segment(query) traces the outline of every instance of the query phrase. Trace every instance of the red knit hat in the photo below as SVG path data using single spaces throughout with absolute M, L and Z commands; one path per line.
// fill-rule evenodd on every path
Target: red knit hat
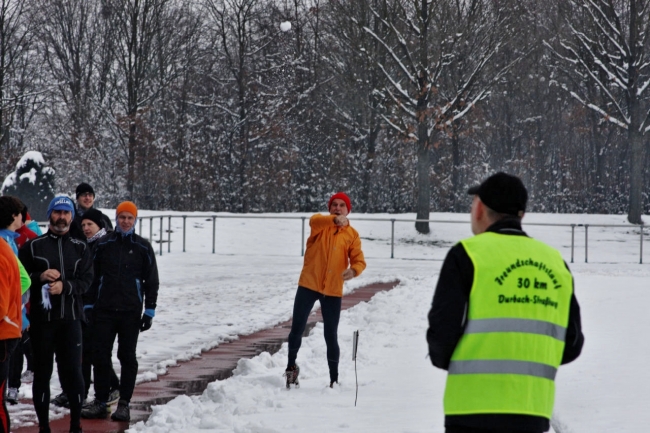
M 343 192 L 339 192 L 333 195 L 332 195 L 328 202 L 328 209 L 330 208 L 332 203 L 334 199 L 340 199 L 344 201 L 347 207 L 348 212 L 351 212 L 352 208 L 350 199 L 347 194 Z
M 116 212 L 116 216 L 120 216 L 118 215 L 123 212 L 128 212 L 134 215 L 134 217 L 137 217 L 137 207 L 133 202 L 129 201 L 124 201 L 117 206 Z

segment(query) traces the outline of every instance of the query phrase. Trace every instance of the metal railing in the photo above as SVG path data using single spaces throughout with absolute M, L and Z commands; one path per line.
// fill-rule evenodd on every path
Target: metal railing
M 305 248 L 305 224 L 306 216 L 273 216 L 251 215 L 153 215 L 139 217 L 138 233 L 142 236 L 142 226 L 143 220 L 149 220 L 149 240 L 153 241 L 153 234 L 154 220 L 159 220 L 159 255 L 163 255 L 163 243 L 167 243 L 167 252 L 171 254 L 171 226 L 172 218 L 182 218 L 183 222 L 182 245 L 182 251 L 186 253 L 186 223 L 188 218 L 212 219 L 212 253 L 216 254 L 216 229 L 217 219 L 268 219 L 291 220 L 301 220 L 301 256 L 304 256 Z M 575 228 L 584 228 L 585 236 L 585 263 L 588 263 L 589 233 L 589 227 L 614 228 L 639 228 L 639 264 L 643 264 L 644 225 L 592 224 L 570 224 L 548 223 L 525 223 L 529 226 L 571 227 L 571 257 L 570 262 L 574 264 L 575 242 Z M 395 222 L 413 223 L 418 222 L 425 222 L 441 224 L 468 224 L 468 221 L 389 218 L 353 218 L 357 221 L 391 222 L 391 246 L 390 259 L 395 258 Z M 163 240 L 165 218 L 167 222 L 167 240 Z

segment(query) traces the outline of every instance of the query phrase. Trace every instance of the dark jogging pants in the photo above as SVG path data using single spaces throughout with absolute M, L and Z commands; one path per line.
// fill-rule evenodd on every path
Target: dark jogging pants
M 10 363 L 8 381 L 8 388 L 20 388 L 21 384 L 21 377 L 24 364 L 23 357 L 27 359 L 27 370 L 33 371 L 33 359 L 30 334 L 29 330 L 25 330 L 22 337 L 16 347 L 12 355 Z
M 7 384 L 7 379 L 9 371 L 9 367 L 11 356 L 15 348 L 18 344 L 20 340 L 19 338 L 14 338 L 12 339 L 0 340 L 0 397 L 2 400 L 2 404 L 0 408 L 0 433 L 10 433 L 10 421 L 9 414 L 7 410 L 5 397 Z
M 95 376 L 95 391 L 96 399 L 103 402 L 107 402 L 110 390 L 112 363 L 112 349 L 117 335 L 118 341 L 117 355 L 121 366 L 120 389 L 120 400 L 130 401 L 134 390 L 138 367 L 136 356 L 136 350 L 141 322 L 141 313 L 129 311 L 101 311 L 94 311 L 91 325 L 94 342 L 93 347 L 93 361 Z
M 49 427 L 50 381 L 53 370 L 54 357 L 56 353 L 57 366 L 59 377 L 63 390 L 68 397 L 70 405 L 70 430 L 76 430 L 80 429 L 80 415 L 84 397 L 84 383 L 81 369 L 82 343 L 81 320 L 57 320 L 49 322 L 32 322 L 30 329 L 34 359 L 33 403 L 39 422 L 39 427 L 44 428 Z
M 82 372 L 85 386 L 84 391 L 84 397 L 87 398 L 89 392 L 91 381 L 91 374 L 93 362 L 93 347 L 95 339 L 92 333 L 92 324 L 82 323 L 83 352 L 82 353 Z M 119 389 L 119 380 L 111 364 L 110 375 L 110 390 Z
M 338 365 L 340 354 L 337 336 L 338 327 L 341 309 L 342 297 L 327 296 L 301 286 L 299 286 L 296 293 L 294 304 L 292 325 L 288 340 L 289 349 L 288 362 L 288 366 L 294 366 L 309 316 L 314 305 L 317 300 L 320 302 L 324 326 L 324 336 L 327 348 L 327 357 L 330 374 L 330 379 L 334 381 L 338 380 Z

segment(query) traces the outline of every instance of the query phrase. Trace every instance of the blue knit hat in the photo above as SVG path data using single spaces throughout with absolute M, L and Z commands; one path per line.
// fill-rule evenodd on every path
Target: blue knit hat
M 71 212 L 73 219 L 75 215 L 75 208 L 73 203 L 71 199 L 66 196 L 58 196 L 53 199 L 48 206 L 47 215 L 49 221 L 51 214 L 55 210 L 66 210 Z

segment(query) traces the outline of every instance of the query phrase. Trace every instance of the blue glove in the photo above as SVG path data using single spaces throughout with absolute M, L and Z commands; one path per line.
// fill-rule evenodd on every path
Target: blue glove
M 22 308 L 22 329 L 23 333 L 30 325 L 30 322 L 27 316 L 26 309 L 24 305 Z

